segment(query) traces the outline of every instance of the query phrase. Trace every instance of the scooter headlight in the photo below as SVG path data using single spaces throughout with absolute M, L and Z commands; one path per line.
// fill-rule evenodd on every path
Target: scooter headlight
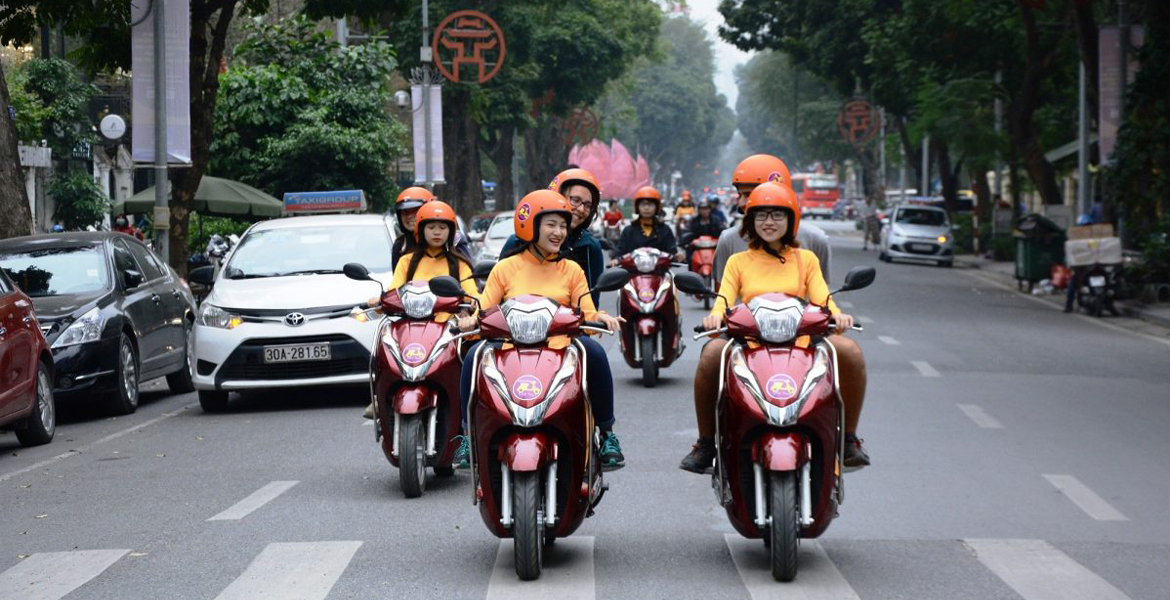
M 520 303 L 512 301 L 505 302 L 502 308 L 513 340 L 518 343 L 525 344 L 534 344 L 541 343 L 546 339 L 556 311 L 557 305 L 549 299 L 536 303 Z
M 426 287 L 408 284 L 403 286 L 399 290 L 399 295 L 403 304 L 404 309 L 407 315 L 412 318 L 426 318 L 432 316 L 434 307 L 437 301 L 437 297 Z
M 658 258 L 654 253 L 636 251 L 633 258 L 636 269 L 642 273 L 651 273 L 657 268 Z
M 791 299 L 780 302 L 773 302 L 759 298 L 750 302 L 748 306 L 759 330 L 761 339 L 771 343 L 782 343 L 792 340 L 796 335 L 803 317 L 804 309 L 803 303 L 796 299 Z

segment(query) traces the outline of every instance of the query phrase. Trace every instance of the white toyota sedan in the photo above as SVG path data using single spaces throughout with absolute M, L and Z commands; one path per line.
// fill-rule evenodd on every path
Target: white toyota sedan
M 377 295 L 380 289 L 372 282 L 351 280 L 342 273 L 344 263 L 362 262 L 374 277 L 387 286 L 392 278 L 393 221 L 380 215 L 293 216 L 259 223 L 249 229 L 213 281 L 209 272 L 192 271 L 191 281 L 213 283 L 212 291 L 200 307 L 194 330 L 195 366 L 194 382 L 203 410 L 210 412 L 226 410 L 229 391 L 267 388 L 367 384 L 379 315 L 365 308 L 366 300 Z

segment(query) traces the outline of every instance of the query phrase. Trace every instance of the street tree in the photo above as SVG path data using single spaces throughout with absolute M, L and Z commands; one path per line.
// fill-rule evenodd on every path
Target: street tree
M 0 213 L 6 216 L 0 220 L 0 239 L 31 234 L 33 229 L 32 218 L 18 155 L 18 142 L 14 118 L 8 108 L 10 104 L 8 89 L 2 64 L 0 64 Z

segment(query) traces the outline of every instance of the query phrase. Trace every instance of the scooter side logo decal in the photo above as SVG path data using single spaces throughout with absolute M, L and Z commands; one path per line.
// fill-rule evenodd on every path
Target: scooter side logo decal
M 416 365 L 424 361 L 426 357 L 426 352 L 424 347 L 421 344 L 413 343 L 406 346 L 402 352 L 403 359 L 407 364 Z
M 768 380 L 765 392 L 770 398 L 780 401 L 786 401 L 791 399 L 797 395 L 797 386 L 795 380 L 790 376 L 786 374 L 775 374 Z
M 654 300 L 656 294 L 655 290 L 648 288 L 644 288 L 639 291 L 638 296 L 640 300 L 644 302 L 648 302 Z
M 531 207 L 529 203 L 524 203 L 516 209 L 516 215 L 517 219 L 521 222 L 525 222 L 531 215 Z
M 519 400 L 526 401 L 531 401 L 540 397 L 543 392 L 543 386 L 539 379 L 531 375 L 523 375 L 514 382 L 512 388 L 513 397 Z

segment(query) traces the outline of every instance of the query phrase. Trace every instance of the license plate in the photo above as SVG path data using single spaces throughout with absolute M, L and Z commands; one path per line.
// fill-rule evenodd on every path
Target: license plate
M 934 247 L 929 244 L 919 244 L 915 243 L 909 245 L 912 250 L 922 251 L 927 252 L 933 251 Z
M 298 362 L 305 361 L 327 361 L 331 359 L 331 348 L 329 343 L 317 343 L 315 344 L 299 344 L 264 347 L 264 363 Z
M 1089 283 L 1091 287 L 1104 287 L 1106 283 L 1106 278 L 1103 276 L 1091 276 L 1089 279 Z

